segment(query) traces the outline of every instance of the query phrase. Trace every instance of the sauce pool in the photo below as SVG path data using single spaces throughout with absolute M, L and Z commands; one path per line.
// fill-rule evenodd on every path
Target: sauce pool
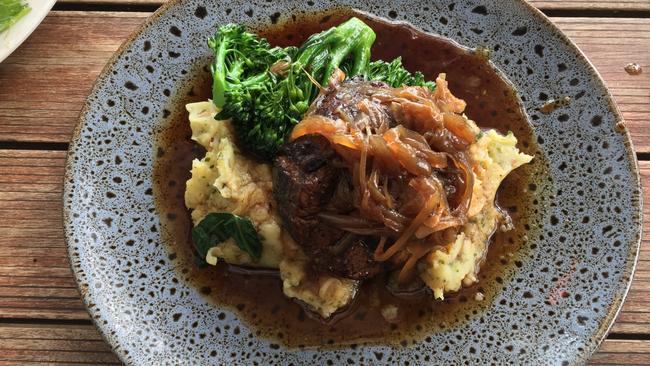
M 170 123 L 158 136 L 158 150 L 154 172 L 154 195 L 161 220 L 163 239 L 180 276 L 196 288 L 217 307 L 225 307 L 235 310 L 241 319 L 256 334 L 288 347 L 335 346 L 349 344 L 380 343 L 406 346 L 414 341 L 425 339 L 427 335 L 460 325 L 487 309 L 510 272 L 518 265 L 517 253 L 525 235 L 532 198 L 530 187 L 535 187 L 530 181 L 532 165 L 516 169 L 503 183 L 498 194 L 498 205 L 510 213 L 515 228 L 508 232 L 497 231 L 479 275 L 479 283 L 456 294 L 449 294 L 444 301 L 435 301 L 431 295 L 421 294 L 408 297 L 396 297 L 384 288 L 384 279 L 371 280 L 361 287 L 353 304 L 326 322 L 307 311 L 300 305 L 284 296 L 280 279 L 276 271 L 253 272 L 220 263 L 217 267 L 196 268 L 190 242 L 191 218 L 184 204 L 185 183 L 190 177 L 191 160 L 204 154 L 190 139 L 191 133 L 184 104 L 210 98 L 211 78 L 207 68 L 201 65 L 192 71 L 196 76 L 184 96 L 170 105 Z M 482 128 L 495 128 L 503 133 L 511 130 L 519 140 L 518 148 L 530 154 L 534 154 L 532 131 L 513 89 L 491 66 L 482 52 L 473 52 L 441 38 L 419 32 L 404 24 L 394 24 L 348 11 L 338 11 L 299 18 L 289 23 L 256 30 L 273 44 L 283 46 L 300 44 L 309 35 L 339 24 L 353 15 L 361 18 L 375 30 L 377 37 L 372 53 L 374 59 L 390 60 L 401 55 L 405 67 L 411 71 L 421 71 L 429 79 L 434 79 L 441 72 L 445 72 L 452 92 L 467 102 L 466 114 Z M 388 323 L 380 312 L 389 305 L 397 307 L 397 318 Z

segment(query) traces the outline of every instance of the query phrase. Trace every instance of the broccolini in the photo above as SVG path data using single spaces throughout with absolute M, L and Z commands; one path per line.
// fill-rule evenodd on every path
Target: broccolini
M 240 146 L 263 160 L 272 160 L 291 130 L 300 120 L 318 94 L 320 86 L 326 86 L 333 71 L 337 68 L 343 70 L 348 77 L 359 75 L 372 80 L 381 80 L 395 87 L 406 85 L 422 85 L 434 89 L 435 83 L 425 81 L 421 73 L 412 74 L 403 67 L 399 58 L 390 62 L 380 61 L 370 62 L 371 51 L 376 35 L 370 27 L 357 18 L 352 18 L 342 24 L 311 36 L 299 47 L 271 47 L 267 40 L 248 32 L 240 25 L 229 24 L 220 27 L 216 35 L 209 39 L 208 45 L 216 55 L 211 67 L 213 77 L 213 103 L 222 110 L 215 119 L 231 119 Z

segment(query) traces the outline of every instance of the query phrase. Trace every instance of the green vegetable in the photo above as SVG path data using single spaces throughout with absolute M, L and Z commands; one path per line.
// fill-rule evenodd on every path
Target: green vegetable
M 222 109 L 215 119 L 231 119 L 240 145 L 248 151 L 263 159 L 271 160 L 295 124 L 299 122 L 319 92 L 319 86 L 326 86 L 333 71 L 339 67 L 348 77 L 360 75 L 370 79 L 387 81 L 391 86 L 414 85 L 425 85 L 433 89 L 435 83 L 425 82 L 421 73 L 410 74 L 402 65 L 399 59 L 389 62 L 380 61 L 370 62 L 370 51 L 375 39 L 375 32 L 358 18 L 352 18 L 342 24 L 311 36 L 301 47 L 271 48 L 268 41 L 246 31 L 242 26 L 231 24 L 220 27 L 216 35 L 208 40 L 208 44 L 216 56 L 211 67 L 213 77 L 213 102 Z
M 368 66 L 366 74 L 367 79 L 383 81 L 394 87 L 407 86 L 425 86 L 432 90 L 435 89 L 435 82 L 431 81 L 426 81 L 423 74 L 419 71 L 412 74 L 404 68 L 400 56 L 392 61 L 388 62 L 381 60 L 371 62 Z
M 237 246 L 244 251 L 249 254 L 254 261 L 258 261 L 261 258 L 262 246 L 260 238 L 250 220 L 230 213 L 221 212 L 219 213 L 210 213 L 196 226 L 192 230 L 192 240 L 200 258 L 204 260 L 209 249 L 221 243 L 230 238 L 233 238 Z
M 30 11 L 32 9 L 22 0 L 0 0 L 0 32 L 4 31 L 16 22 Z

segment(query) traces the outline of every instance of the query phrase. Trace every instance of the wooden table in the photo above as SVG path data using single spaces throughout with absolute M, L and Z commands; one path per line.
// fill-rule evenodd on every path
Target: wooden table
M 80 298 L 68 264 L 61 219 L 62 180 L 66 150 L 82 104 L 104 64 L 118 47 L 160 4 L 161 0 L 61 0 L 32 36 L 0 66 L 0 365 L 29 364 L 120 364 L 92 324 Z M 605 79 L 623 113 L 635 144 L 646 196 L 645 217 L 650 220 L 650 106 L 650 0 L 539 0 L 532 3 L 543 10 L 587 55 Z M 593 364 L 650 364 L 650 236 L 646 234 L 643 239 L 636 275 L 626 302 L 609 336 L 592 359 Z M 646 70 L 642 75 L 630 76 L 623 69 L 628 62 L 637 62 Z

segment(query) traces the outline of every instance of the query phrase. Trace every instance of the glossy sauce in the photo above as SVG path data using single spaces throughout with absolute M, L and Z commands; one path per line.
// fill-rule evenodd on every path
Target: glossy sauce
M 498 204 L 510 213 L 515 229 L 505 233 L 499 231 L 494 235 L 490 250 L 479 274 L 479 283 L 456 294 L 451 294 L 443 301 L 435 301 L 431 295 L 423 294 L 398 299 L 383 287 L 384 279 L 377 279 L 364 284 L 350 307 L 326 323 L 283 295 L 279 276 L 273 271 L 252 273 L 220 263 L 217 267 L 197 268 L 194 264 L 189 233 L 191 221 L 183 200 L 185 182 L 190 176 L 191 160 L 204 154 L 190 139 L 191 132 L 183 104 L 210 98 L 211 77 L 206 68 L 194 70 L 197 76 L 188 89 L 187 94 L 170 105 L 170 125 L 159 134 L 154 193 L 163 226 L 164 240 L 182 278 L 200 290 L 216 306 L 225 306 L 236 310 L 243 322 L 250 326 L 257 335 L 267 337 L 284 346 L 293 347 L 372 343 L 391 343 L 404 345 L 425 338 L 428 334 L 457 326 L 486 309 L 514 267 L 521 265 L 516 258 L 527 227 L 528 207 L 532 207 L 530 193 L 534 184 L 528 181 L 530 167 L 525 166 L 512 173 L 503 183 L 498 196 Z M 502 132 L 513 131 L 519 140 L 519 149 L 534 155 L 532 131 L 512 89 L 489 64 L 482 52 L 471 52 L 443 39 L 418 32 L 406 26 L 391 24 L 355 13 L 364 20 L 377 32 L 377 40 L 373 48 L 372 57 L 388 60 L 402 55 L 404 65 L 411 71 L 420 70 L 427 78 L 435 79 L 439 72 L 446 72 L 451 91 L 468 103 L 466 114 L 483 128 L 495 128 Z M 292 22 L 257 31 L 276 45 L 298 45 L 309 35 L 338 24 L 351 16 L 349 12 L 337 12 L 296 19 Z M 389 323 L 381 316 L 381 309 L 389 305 L 398 307 L 398 319 Z

